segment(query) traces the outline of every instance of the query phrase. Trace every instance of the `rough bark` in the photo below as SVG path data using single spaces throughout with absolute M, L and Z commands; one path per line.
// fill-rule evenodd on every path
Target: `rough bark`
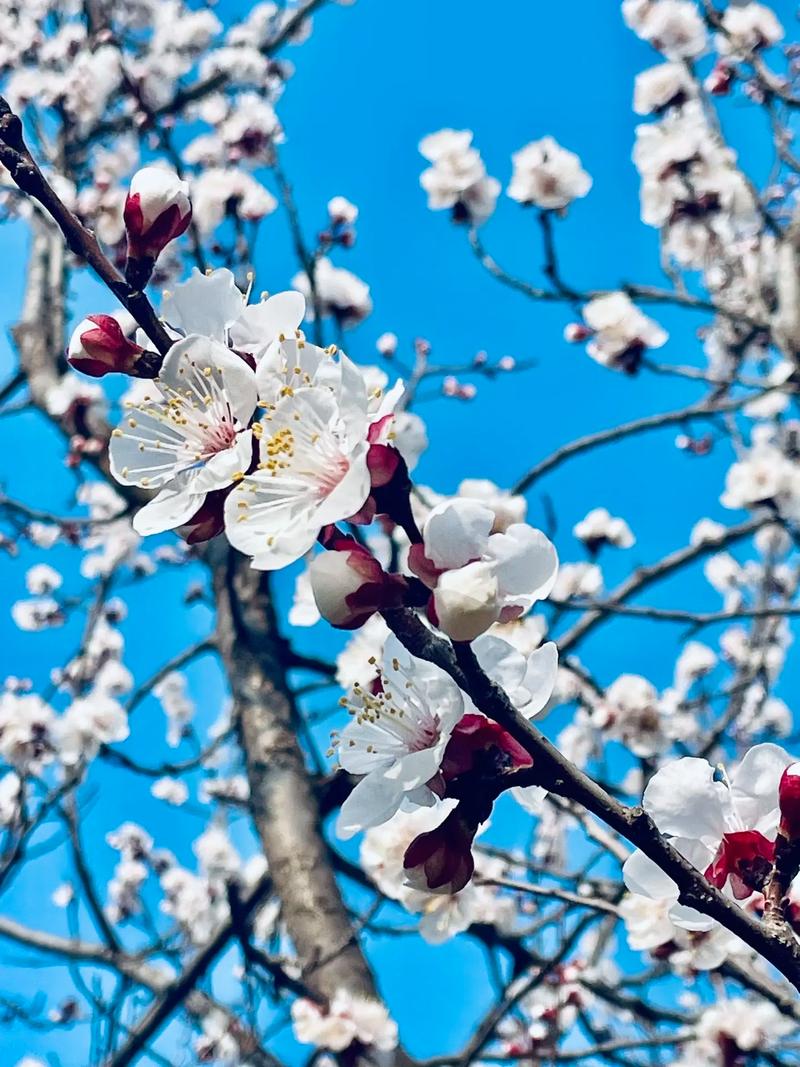
M 285 645 L 278 632 L 266 574 L 252 570 L 248 560 L 220 541 L 208 547 L 205 557 L 212 567 L 219 648 L 230 681 L 250 786 L 252 814 L 267 858 L 274 886 L 282 902 L 282 915 L 293 940 L 308 988 L 327 999 L 341 986 L 354 993 L 375 995 L 374 981 L 355 937 L 330 864 L 328 849 L 322 833 L 320 812 L 297 736 L 297 712 L 285 678 Z

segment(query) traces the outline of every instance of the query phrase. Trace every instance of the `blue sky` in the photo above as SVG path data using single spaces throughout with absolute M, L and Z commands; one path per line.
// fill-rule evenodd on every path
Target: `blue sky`
M 453 491 L 463 477 L 487 477 L 506 486 L 554 448 L 580 435 L 701 398 L 702 387 L 659 376 L 630 379 L 603 369 L 561 338 L 569 309 L 532 303 L 489 278 L 471 255 L 464 231 L 428 209 L 417 179 L 425 164 L 415 147 L 422 136 L 444 126 L 471 127 L 491 174 L 508 184 L 511 152 L 548 133 L 578 154 L 595 181 L 592 193 L 555 224 L 563 274 L 576 287 L 612 287 L 621 281 L 660 283 L 656 234 L 639 223 L 637 178 L 630 156 L 637 119 L 630 106 L 634 75 L 657 58 L 623 26 L 617 0 L 590 0 L 561 4 L 513 0 L 490 7 L 472 0 L 404 0 L 403 4 L 360 0 L 352 7 L 331 6 L 318 14 L 312 40 L 286 53 L 298 66 L 277 109 L 288 134 L 283 157 L 309 238 L 324 225 L 327 199 L 342 194 L 360 206 L 357 247 L 334 257 L 370 283 L 376 310 L 346 346 L 356 360 L 373 362 L 375 340 L 385 329 L 396 332 L 406 355 L 415 336 L 429 339 L 436 362 L 466 363 L 479 351 L 538 361 L 535 370 L 482 384 L 473 403 L 436 400 L 423 407 L 432 443 L 418 470 L 419 479 L 441 492 Z M 717 501 L 729 456 L 723 448 L 700 460 L 675 449 L 673 428 L 584 456 L 540 483 L 530 497 L 530 521 L 543 522 L 542 491 L 551 496 L 559 522 L 555 537 L 562 560 L 582 558 L 570 529 L 590 508 L 601 505 L 627 518 L 637 537 L 636 547 L 607 560 L 610 586 L 635 563 L 649 562 L 686 543 L 691 527 L 700 515 L 732 521 Z M 480 948 L 465 939 L 440 949 L 383 939 L 369 945 L 386 995 L 413 1054 L 428 1055 L 449 1050 L 464 1040 L 489 997 Z M 186 575 L 170 575 L 149 586 L 127 592 L 129 664 L 142 679 L 211 625 L 208 609 L 180 605 Z M 177 814 L 169 825 L 144 784 L 99 767 L 83 832 L 103 880 L 115 859 L 102 834 L 133 813 L 186 861 L 201 822 L 190 812 Z M 64 511 L 73 477 L 59 466 L 57 437 L 32 415 L 1 421 L 4 490 L 29 504 Z M 670 681 L 679 629 L 621 622 L 597 631 L 580 652 L 602 683 L 624 671 L 643 673 L 661 687 Z M 5 673 L 31 677 L 43 687 L 49 665 L 65 660 L 80 638 L 80 619 L 55 632 L 22 636 L 11 623 L 7 607 L 24 592 L 24 570 L 36 557 L 27 549 L 16 562 L 0 555 L 0 645 Z M 542 284 L 542 253 L 535 216 L 504 197 L 482 236 L 488 248 L 510 271 Z M 67 866 L 58 851 L 39 861 L 0 901 L 3 911 L 63 932 L 64 916 L 49 905 L 49 892 Z M 258 289 L 285 289 L 295 269 L 283 218 L 263 223 L 256 260 Z M 35 1034 L 32 1045 L 14 1028 L 0 1034 L 0 1064 L 12 1064 L 25 1053 L 58 1054 L 62 1067 L 81 1067 L 82 1036 Z M 730 140 L 760 176 L 768 163 L 761 115 L 736 100 L 723 108 Z M 649 593 L 646 602 L 703 609 L 720 606 L 696 569 Z M 663 361 L 703 364 L 694 331 L 702 317 L 652 312 L 672 333 Z M 163 719 L 156 702 L 148 701 L 136 712 L 129 752 L 163 757 Z M 210 659 L 189 670 L 203 723 L 216 718 L 225 693 Z M 0 965 L 0 988 L 63 990 L 53 968 L 6 971 Z M 71 306 L 75 317 L 111 307 L 94 285 L 80 281 Z M 0 313 L 9 327 L 18 311 L 22 271 L 7 272 Z M 26 241 L 21 227 L 8 226 L 1 236 L 5 263 L 20 263 Z M 525 829 L 504 805 L 494 830 L 501 840 L 515 841 Z M 65 569 L 68 592 L 83 589 L 75 555 L 64 549 L 55 557 Z M 299 635 L 305 648 L 336 647 L 337 638 L 319 629 Z M 249 5 L 225 0 L 216 9 L 225 22 L 245 14 Z M 14 364 L 6 341 L 0 348 L 2 378 Z M 772 4 L 789 28 L 794 4 Z M 17 962 L 27 954 L 14 947 L 3 962 Z

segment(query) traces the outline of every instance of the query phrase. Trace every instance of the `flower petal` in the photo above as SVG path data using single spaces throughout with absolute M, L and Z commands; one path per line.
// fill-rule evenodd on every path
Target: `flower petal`
M 715 770 L 705 759 L 685 757 L 666 764 L 656 772 L 644 792 L 643 805 L 663 834 L 718 843 L 727 828 L 727 820 L 730 810 L 730 798 L 727 786 L 722 781 L 715 781 Z
M 478 502 L 466 499 L 456 499 L 437 505 L 430 513 L 425 523 L 424 532 L 425 554 L 437 568 L 448 569 L 459 568 L 483 555 L 494 520 L 494 512 Z
M 262 352 L 282 335 L 292 337 L 301 324 L 305 315 L 305 299 L 298 291 L 286 291 L 273 295 L 264 301 L 246 306 L 230 329 L 231 344 L 238 350 L 256 354 Z
M 776 744 L 764 743 L 752 747 L 745 755 L 732 776 L 731 785 L 731 796 L 737 819 L 743 829 L 756 829 L 765 834 L 775 830 L 778 819 L 778 787 L 783 771 L 795 760 L 782 748 Z
M 525 716 L 530 718 L 538 714 L 544 709 L 551 697 L 555 686 L 558 670 L 558 652 L 556 644 L 552 642 L 547 642 L 531 654 L 528 660 L 526 674 L 523 681 L 524 688 L 528 691 L 530 699 L 523 709 Z
M 533 601 L 544 598 L 550 593 L 557 577 L 558 559 L 555 548 L 543 532 L 523 523 L 514 523 L 503 533 L 493 534 L 489 540 L 488 549 L 489 556 L 497 561 L 496 571 L 501 592 L 507 592 L 513 596 L 524 594 Z
M 336 824 L 337 835 L 341 838 L 349 838 L 361 830 L 384 823 L 394 815 L 402 802 L 403 792 L 399 785 L 386 779 L 384 775 L 379 772 L 367 776 L 360 781 L 342 804 Z
M 244 303 L 244 296 L 236 285 L 233 273 L 225 268 L 220 268 L 207 275 L 195 268 L 188 280 L 177 285 L 162 301 L 161 312 L 166 321 L 186 334 L 200 334 L 224 343 L 228 328 L 241 314 Z
M 168 485 L 138 511 L 134 517 L 132 525 L 135 531 L 143 536 L 156 534 L 179 527 L 188 521 L 201 507 L 205 499 L 205 492 L 198 493 Z

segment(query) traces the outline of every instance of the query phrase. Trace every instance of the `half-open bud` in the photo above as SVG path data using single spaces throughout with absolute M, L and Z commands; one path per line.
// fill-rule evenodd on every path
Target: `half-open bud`
M 722 61 L 717 63 L 705 79 L 703 83 L 704 88 L 709 94 L 717 96 L 728 95 L 731 89 L 734 76 L 734 72 L 732 68 L 727 62 Z
M 138 170 L 131 180 L 123 214 L 128 240 L 128 262 L 125 275 L 130 283 L 140 288 L 147 282 L 156 259 L 164 247 L 188 228 L 192 215 L 188 183 L 180 179 L 173 171 L 157 166 L 149 166 Z
M 68 348 L 68 361 L 75 369 L 93 377 L 101 377 L 110 372 L 131 373 L 137 358 L 144 350 L 126 337 L 118 321 L 110 314 L 88 315 L 73 332 Z
M 800 762 L 791 765 L 784 770 L 779 785 L 780 833 L 790 841 L 800 840 Z
M 336 628 L 354 629 L 361 626 L 378 610 L 400 606 L 405 583 L 401 576 L 387 574 L 368 550 L 352 539 L 341 538 L 329 546 L 328 550 L 314 557 L 309 565 L 309 574 L 313 596 L 321 616 Z
M 459 804 L 437 828 L 418 835 L 405 852 L 403 862 L 407 885 L 418 890 L 444 894 L 455 894 L 467 885 L 474 872 L 472 845 L 478 826 L 461 811 L 463 805 Z
M 439 578 L 433 597 L 433 610 L 437 626 L 453 640 L 467 642 L 477 638 L 499 619 L 501 609 L 497 579 L 492 564 L 481 561 L 476 561 L 460 568 L 444 572 Z

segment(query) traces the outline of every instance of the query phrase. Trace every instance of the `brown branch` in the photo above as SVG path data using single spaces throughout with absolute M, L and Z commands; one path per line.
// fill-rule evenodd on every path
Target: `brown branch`
M 725 533 L 716 538 L 703 541 L 677 550 L 656 563 L 638 568 L 605 599 L 603 609 L 589 610 L 557 641 L 561 654 L 572 648 L 607 618 L 612 607 L 621 603 L 655 582 L 692 562 L 721 549 L 751 534 L 774 519 L 771 513 L 762 513 L 729 528 Z
M 253 570 L 248 560 L 220 540 L 210 543 L 204 557 L 212 567 L 217 613 L 217 642 L 233 693 L 235 718 L 239 728 L 250 785 L 252 813 L 268 862 L 275 889 L 282 902 L 282 915 L 296 949 L 304 981 L 314 993 L 328 999 L 339 989 L 375 996 L 373 977 L 358 945 L 329 861 L 328 847 L 322 835 L 320 809 L 297 737 L 298 716 L 285 676 L 282 641 L 278 632 L 266 573 Z
M 135 318 L 163 357 L 172 343 L 145 294 L 132 288 L 122 277 L 102 251 L 95 235 L 65 206 L 41 171 L 26 145 L 20 118 L 12 112 L 6 100 L 0 96 L 0 161 L 8 170 L 17 187 L 39 204 L 59 228 L 69 249 L 82 260 L 88 263 L 119 301 Z M 155 377 L 161 361 L 145 351 L 137 360 L 136 375 L 143 377 Z
M 469 232 L 469 242 L 475 256 L 484 269 L 503 284 L 538 302 L 561 303 L 586 302 L 614 291 L 622 291 L 635 300 L 645 303 L 674 305 L 689 309 L 708 312 L 762 329 L 768 329 L 768 325 L 753 319 L 747 315 L 728 310 L 715 304 L 711 301 L 672 289 L 663 289 L 653 286 L 622 283 L 615 289 L 595 289 L 576 291 L 559 279 L 559 286 L 553 289 L 538 287 L 507 272 L 486 250 L 476 228 Z
M 0 936 L 37 951 L 68 960 L 89 963 L 108 968 L 144 987 L 159 997 L 170 987 L 170 980 L 163 968 L 152 966 L 141 957 L 114 951 L 107 947 L 34 929 L 5 916 L 0 916 Z M 225 1016 L 242 1052 L 255 1067 L 281 1067 L 280 1062 L 262 1047 L 257 1036 L 242 1024 L 231 1010 L 208 995 L 195 989 L 188 994 L 182 1005 L 196 1021 L 201 1022 L 211 1011 L 218 1011 Z
M 640 808 L 629 808 L 621 804 L 569 760 L 530 722 L 523 717 L 505 694 L 481 670 L 470 647 L 458 644 L 454 647 L 435 635 L 409 610 L 385 612 L 386 622 L 412 655 L 435 663 L 447 672 L 471 698 L 478 709 L 508 730 L 533 758 L 531 781 L 558 795 L 578 803 L 642 851 L 676 883 L 680 901 L 718 921 L 776 967 L 796 988 L 800 989 L 800 947 L 793 935 L 782 931 L 771 936 L 757 921 L 708 883 L 701 873 L 684 859 L 660 833 L 650 817 Z
M 524 493 L 544 475 L 558 468 L 568 459 L 597 447 L 646 432 L 696 419 L 713 418 L 718 415 L 738 411 L 752 401 L 780 387 L 776 386 L 761 392 L 714 402 L 705 400 L 671 411 L 645 416 L 620 425 L 586 435 L 560 447 L 537 464 L 521 477 L 511 489 L 512 493 Z
M 800 615 L 800 605 L 783 605 L 771 607 L 758 607 L 724 610 L 713 612 L 693 612 L 688 610 L 659 608 L 642 605 L 631 605 L 610 600 L 602 600 L 594 601 L 548 598 L 548 603 L 564 611 L 585 611 L 623 615 L 655 621 L 663 621 L 684 623 L 694 628 L 741 619 L 764 619 L 786 617 L 794 617 Z
M 166 986 L 141 1019 L 130 1031 L 127 1039 L 122 1047 L 106 1061 L 105 1067 L 126 1067 L 133 1062 L 176 1010 L 183 1004 L 199 982 L 230 942 L 232 934 L 232 923 L 225 923 L 176 978 Z M 247 894 L 241 898 L 241 918 L 246 919 L 252 915 L 266 897 L 271 888 L 270 877 L 265 877 Z

